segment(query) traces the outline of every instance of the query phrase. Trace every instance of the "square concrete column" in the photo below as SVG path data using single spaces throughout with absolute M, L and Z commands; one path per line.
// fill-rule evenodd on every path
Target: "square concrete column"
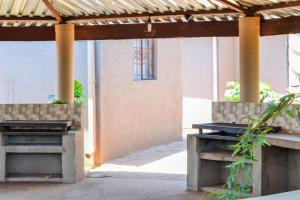
M 56 89 L 56 99 L 69 103 L 73 103 L 74 99 L 73 91 L 74 71 L 74 39 L 75 35 L 74 30 L 74 24 L 59 24 L 55 26 L 56 41 L 57 53 L 57 66 Z
M 6 153 L 5 148 L 0 145 L 0 183 L 3 182 L 5 182 L 6 176 L 6 169 L 5 165 L 6 161 Z M 1 138 L 1 134 L 0 136 Z
M 199 145 L 199 139 L 197 134 L 193 134 L 195 135 L 188 135 L 187 140 L 187 185 L 187 189 L 191 191 L 200 191 L 200 166 L 200 159 L 198 151 Z
M 242 102 L 250 102 L 259 103 L 259 86 L 260 78 L 259 55 L 259 48 L 260 26 L 260 17 L 239 17 L 239 34 L 240 56 L 240 93 Z

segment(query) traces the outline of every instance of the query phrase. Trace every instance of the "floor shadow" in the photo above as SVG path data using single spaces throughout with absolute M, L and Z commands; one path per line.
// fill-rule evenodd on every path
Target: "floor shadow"
M 186 150 L 186 140 L 181 140 L 183 141 L 180 141 L 164 145 L 162 145 L 150 148 L 146 150 L 141 151 L 127 155 L 118 159 L 106 162 L 105 164 L 111 164 L 120 165 L 135 166 L 137 167 L 160 160 L 166 157 L 182 152 Z
M 187 176 L 184 174 L 175 174 L 157 173 L 137 172 L 130 172 L 120 171 L 116 172 L 106 171 L 96 171 L 94 172 L 90 172 L 87 174 L 87 178 L 111 178 L 138 179 L 142 179 L 161 180 L 180 181 L 186 181 Z

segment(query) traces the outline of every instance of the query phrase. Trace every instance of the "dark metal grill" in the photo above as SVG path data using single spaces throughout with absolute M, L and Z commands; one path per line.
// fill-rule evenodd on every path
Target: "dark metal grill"
M 37 121 L 27 120 L 10 120 L 6 121 L 0 122 L 0 146 L 4 156 L 0 157 L 0 162 L 3 162 L 0 177 L 0 182 L 30 181 L 39 182 L 73 182 L 76 176 L 75 172 L 68 174 L 69 170 L 74 171 L 76 167 L 75 162 L 75 134 L 71 130 L 72 121 L 48 120 L 41 120 Z
M 205 138 L 217 139 L 226 140 L 239 140 L 239 136 L 243 134 L 246 130 L 248 126 L 247 124 L 226 123 L 207 123 L 203 124 L 193 124 L 193 128 L 195 129 L 199 129 L 200 137 Z M 280 131 L 281 131 L 281 127 L 277 126 L 267 126 L 263 128 L 266 129 L 270 129 L 270 133 L 276 133 Z M 209 131 L 204 131 L 204 130 L 208 130 Z
M 9 133 L 10 132 L 18 132 L 27 133 L 25 132 L 35 133 L 40 132 L 38 133 L 61 132 L 65 132 L 70 130 L 72 123 L 72 121 L 58 120 L 9 120 L 1 122 L 0 123 L 1 132 Z

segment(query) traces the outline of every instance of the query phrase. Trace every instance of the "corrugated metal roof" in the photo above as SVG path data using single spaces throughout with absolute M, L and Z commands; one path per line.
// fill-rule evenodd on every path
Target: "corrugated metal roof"
M 0 16 L 47 16 L 51 16 L 51 14 L 45 5 L 41 0 L 1 0 L 0 3 Z
M 166 13 L 187 12 L 196 11 L 193 15 L 193 20 L 197 22 L 204 21 L 224 21 L 233 20 L 245 14 L 237 11 L 223 1 L 219 0 L 48 0 L 63 18 L 73 18 L 68 23 L 75 23 L 79 25 L 93 25 L 135 23 L 144 23 L 149 19 L 137 15 L 137 14 Z M 56 23 L 54 17 L 51 21 L 52 14 L 42 0 L 0 0 L 0 24 L 3 26 L 50 26 Z M 290 8 L 273 9 L 258 11 L 256 14 L 263 17 L 265 20 L 292 16 L 296 16 L 300 15 L 300 6 L 288 7 Z M 228 0 L 230 4 L 246 9 L 264 5 L 272 5 L 280 3 L 282 4 L 294 2 L 299 4 L 299 1 L 291 0 Z M 186 17 L 182 15 L 163 15 L 161 16 L 152 16 L 151 19 L 153 23 L 160 23 L 182 21 L 186 21 Z M 44 17 L 44 22 L 42 19 L 30 21 L 31 17 Z M 89 18 L 86 16 L 101 16 L 101 18 Z M 201 14 L 201 11 L 217 11 L 210 13 L 208 12 Z M 76 17 L 86 17 L 81 20 L 76 19 Z M 15 20 L 17 16 L 21 20 Z M 138 17 L 130 17 L 130 15 L 136 16 Z M 25 21 L 22 17 L 27 17 Z M 221 12 L 226 10 L 226 13 Z M 233 10 L 231 13 L 229 9 Z M 118 18 L 119 15 L 123 17 Z

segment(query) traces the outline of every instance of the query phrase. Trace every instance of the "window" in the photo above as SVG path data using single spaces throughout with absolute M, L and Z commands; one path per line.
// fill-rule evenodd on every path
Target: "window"
M 133 75 L 133 79 L 136 80 L 154 80 L 154 61 L 155 55 L 154 57 L 155 45 L 155 41 L 152 39 L 139 39 L 134 41 L 134 48 Z

